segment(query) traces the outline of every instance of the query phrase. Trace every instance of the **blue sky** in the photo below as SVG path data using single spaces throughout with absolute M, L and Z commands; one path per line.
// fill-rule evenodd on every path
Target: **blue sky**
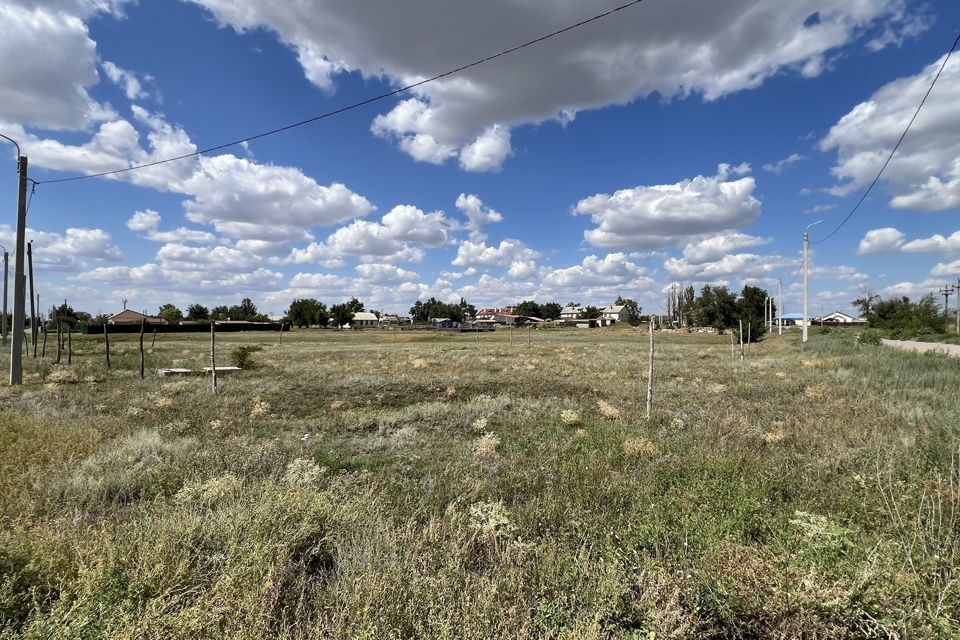
M 126 298 L 132 308 L 153 310 L 163 303 L 233 303 L 248 295 L 265 311 L 280 314 L 294 297 L 315 297 L 331 303 L 357 295 L 373 308 L 405 312 L 418 297 L 466 298 L 481 307 L 530 299 L 608 304 L 621 294 L 657 311 L 671 283 L 775 286 L 783 278 L 787 311 L 799 308 L 798 264 L 802 229 L 820 218 L 814 241 L 834 228 L 862 193 L 911 116 L 960 25 L 960 7 L 954 2 L 804 0 L 796 2 L 649 0 L 611 17 L 453 78 L 320 122 L 209 155 L 123 175 L 38 186 L 29 215 L 40 297 L 95 312 L 115 312 Z M 123 0 L 1 0 L 0 56 L 26 62 L 0 68 L 0 131 L 20 141 L 37 181 L 103 171 L 185 153 L 296 121 L 457 66 L 598 13 L 617 3 L 556 0 L 546 8 L 515 0 L 476 3 L 421 0 L 405 3 L 318 0 L 290 5 L 262 0 L 127 1 Z M 884 295 L 919 295 L 960 277 L 960 109 L 960 55 L 953 57 L 887 174 L 849 224 L 813 251 L 812 312 L 843 310 L 867 287 Z M 11 247 L 16 182 L 13 174 L 0 184 L 0 243 Z

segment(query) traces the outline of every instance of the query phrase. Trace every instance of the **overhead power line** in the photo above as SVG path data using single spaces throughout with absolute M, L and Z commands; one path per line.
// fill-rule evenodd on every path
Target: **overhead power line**
M 835 229 L 823 238 L 810 244 L 821 244 L 836 234 L 850 219 L 859 208 L 879 180 L 912 126 L 950 58 L 960 41 L 960 34 L 958 34 L 951 47 L 909 122 L 875 177 L 851 210 Z
M 198 156 L 267 137 L 341 114 L 397 95 L 511 54 L 604 18 L 643 2 L 645 0 L 632 0 L 604 12 L 521 44 L 425 79 L 306 119 L 225 143 L 181 155 L 113 170 L 43 181 L 39 184 L 50 184 L 68 182 L 112 175 L 133 171 Z

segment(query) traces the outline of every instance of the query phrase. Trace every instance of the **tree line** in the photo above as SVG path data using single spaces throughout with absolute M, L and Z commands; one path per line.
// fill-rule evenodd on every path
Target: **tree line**
M 931 292 L 923 296 L 915 303 L 905 296 L 886 299 L 867 290 L 863 295 L 852 302 L 862 317 L 868 321 L 871 327 L 888 330 L 894 338 L 944 333 L 947 328 L 948 318 Z

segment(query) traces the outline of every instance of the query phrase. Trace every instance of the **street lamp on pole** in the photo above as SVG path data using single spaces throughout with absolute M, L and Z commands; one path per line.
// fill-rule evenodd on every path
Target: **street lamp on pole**
M 26 281 L 24 270 L 27 186 L 28 182 L 28 158 L 22 155 L 19 144 L 15 140 L 0 133 L 1 137 L 13 143 L 17 150 L 18 166 L 18 197 L 17 230 L 15 249 L 15 269 L 13 319 L 13 334 L 11 344 L 10 375 L 10 385 L 18 385 L 22 383 L 22 359 L 24 336 L 25 285 Z
M 809 251 L 809 229 L 814 226 L 823 222 L 823 220 L 819 220 L 807 226 L 803 233 L 803 256 L 802 260 L 803 280 L 803 313 L 802 336 L 802 343 L 808 342 L 808 273 L 809 259 L 808 255 Z

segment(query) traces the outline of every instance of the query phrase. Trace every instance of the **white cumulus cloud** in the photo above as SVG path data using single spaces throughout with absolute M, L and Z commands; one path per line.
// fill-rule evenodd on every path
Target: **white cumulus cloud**
M 620 190 L 612 194 L 598 194 L 580 201 L 574 208 L 574 214 L 589 215 L 597 227 L 584 232 L 585 240 L 596 246 L 614 248 L 647 249 L 666 247 L 705 233 L 718 232 L 749 225 L 760 215 L 761 203 L 753 194 L 757 184 L 752 176 L 733 178 L 730 174 L 738 174 L 750 170 L 748 165 L 733 167 L 723 164 L 714 176 L 700 176 L 673 184 L 646 186 Z

